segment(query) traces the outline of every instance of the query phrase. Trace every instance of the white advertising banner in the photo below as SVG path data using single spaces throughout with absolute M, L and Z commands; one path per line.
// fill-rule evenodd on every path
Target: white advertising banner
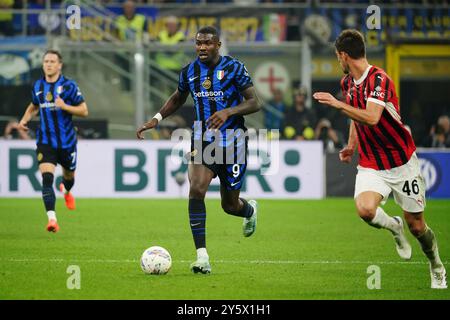
M 76 197 L 103 198 L 168 198 L 187 197 L 189 188 L 187 177 L 187 165 L 184 156 L 190 147 L 189 143 L 182 144 L 170 141 L 85 140 L 80 140 L 78 144 L 76 178 L 73 192 Z M 314 141 L 308 142 L 283 141 L 264 144 L 249 142 L 249 159 L 245 181 L 241 190 L 243 197 L 268 198 L 319 199 L 324 197 L 324 159 L 321 142 Z M 41 177 L 38 170 L 35 141 L 3 140 L 0 144 L 0 197 L 41 197 Z M 211 184 L 207 197 L 219 197 L 219 179 L 215 178 Z M 62 172 L 59 164 L 55 174 L 55 186 L 60 184 Z

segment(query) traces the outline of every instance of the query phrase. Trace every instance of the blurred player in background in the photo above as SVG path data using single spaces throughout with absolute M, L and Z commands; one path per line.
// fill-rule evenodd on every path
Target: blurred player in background
M 340 161 L 349 162 L 358 144 L 359 162 L 355 185 L 355 200 L 359 216 L 371 226 L 388 229 L 393 234 L 399 256 L 407 260 L 411 258 L 411 247 L 404 234 L 402 217 L 390 217 L 380 206 L 386 202 L 390 193 L 393 192 L 395 201 L 403 210 L 405 219 L 411 232 L 418 240 L 430 264 L 431 288 L 441 289 L 447 288 L 445 268 L 439 256 L 436 237 L 431 229 L 425 222 L 423 213 L 425 206 L 425 184 L 420 172 L 419 162 L 415 152 L 416 148 L 410 133 L 401 121 L 399 105 L 394 83 L 382 69 L 368 64 L 366 57 L 364 37 L 357 30 L 344 30 L 335 41 L 336 55 L 345 75 L 341 81 L 341 86 L 346 103 L 339 101 L 329 93 L 318 92 L 313 95 L 316 100 L 339 110 L 351 119 L 348 146 L 340 151 Z
M 43 183 L 42 195 L 48 218 L 47 231 L 56 233 L 59 229 L 55 211 L 55 203 L 56 199 L 53 185 L 55 168 L 58 163 L 62 166 L 63 174 L 63 180 L 59 187 L 64 194 L 66 206 L 70 210 L 75 210 L 75 200 L 70 191 L 74 184 L 74 178 L 76 166 L 77 148 L 77 137 L 72 121 L 72 116 L 87 117 L 88 109 L 83 97 L 77 85 L 74 81 L 64 77 L 61 73 L 63 63 L 61 54 L 55 50 L 48 50 L 44 55 L 43 64 L 44 77 L 36 81 L 32 88 L 32 101 L 28 106 L 19 124 L 21 129 L 28 131 L 28 122 L 39 113 L 40 117 L 40 124 L 36 133 L 37 148 L 36 152 Z
M 183 105 L 190 93 L 194 101 L 196 117 L 192 138 L 189 168 L 189 179 L 190 183 L 189 198 L 189 214 L 191 229 L 197 251 L 197 260 L 191 264 L 191 270 L 195 273 L 211 273 L 211 268 L 206 247 L 206 209 L 204 199 L 208 188 L 213 178 L 219 176 L 220 180 L 221 204 L 223 209 L 226 213 L 244 218 L 243 229 L 244 236 L 249 237 L 255 232 L 257 220 L 257 203 L 253 200 L 247 201 L 239 197 L 241 187 L 246 170 L 247 158 L 247 139 L 245 135 L 244 116 L 258 111 L 261 107 L 261 102 L 257 96 L 250 77 L 243 63 L 229 56 L 220 56 L 219 51 L 221 44 L 217 30 L 212 27 L 203 27 L 196 33 L 196 50 L 198 58 L 186 66 L 180 73 L 178 88 L 171 96 L 153 119 L 146 123 L 137 130 L 137 137 L 143 140 L 143 132 L 154 127 L 163 119 L 172 114 Z M 213 154 L 213 163 L 205 159 L 206 149 L 210 149 L 213 143 L 221 148 L 214 150 L 222 154 Z

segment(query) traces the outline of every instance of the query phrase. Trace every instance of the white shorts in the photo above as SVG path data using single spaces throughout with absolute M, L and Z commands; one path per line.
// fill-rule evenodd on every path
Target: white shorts
M 404 211 L 414 213 L 423 212 L 426 204 L 425 195 L 426 190 L 424 180 L 420 172 L 419 160 L 414 152 L 409 160 L 405 165 L 387 170 L 377 170 L 358 166 L 358 172 L 356 177 L 354 198 L 356 198 L 361 192 L 372 191 L 381 194 L 383 198 L 381 204 L 384 206 L 392 190 L 395 201 Z

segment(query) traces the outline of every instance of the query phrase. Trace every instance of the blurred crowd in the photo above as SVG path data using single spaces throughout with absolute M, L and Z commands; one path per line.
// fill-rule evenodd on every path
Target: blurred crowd
M 325 151 L 330 152 L 337 151 L 342 148 L 347 144 L 349 125 L 349 121 L 335 109 L 316 104 L 308 108 L 306 102 L 309 94 L 305 88 L 302 87 L 293 89 L 293 96 L 290 100 L 281 90 L 275 89 L 271 100 L 267 102 L 266 108 L 264 108 L 264 124 L 267 129 L 280 129 L 280 139 L 297 140 L 322 140 Z M 429 134 L 425 137 L 416 137 L 414 130 L 412 133 L 416 141 L 417 147 L 438 148 L 450 148 L 450 119 L 449 115 L 445 114 L 439 116 L 434 122 L 429 129 Z M 291 104 L 286 101 L 292 100 Z
M 349 124 L 345 117 L 341 116 L 336 110 L 318 105 L 314 101 L 312 106 L 307 105 L 309 92 L 303 87 L 297 87 L 285 92 L 278 89 L 273 90 L 271 99 L 267 101 L 264 110 L 264 127 L 268 129 L 278 129 L 280 133 L 280 138 L 290 140 L 322 140 L 325 151 L 337 151 L 346 144 Z M 138 0 L 134 1 L 128 0 L 98 0 L 102 3 L 120 3 L 123 9 L 123 13 L 117 16 L 115 33 L 120 40 L 135 40 L 146 41 L 147 20 L 145 16 L 136 12 L 136 5 L 143 3 L 232 3 L 239 4 L 276 3 L 295 3 L 304 2 L 300 0 Z M 419 135 L 425 138 L 416 138 L 417 146 L 436 148 L 450 148 L 450 123 L 449 116 L 444 114 L 438 117 L 430 128 L 423 128 Z M 177 16 L 167 16 L 164 20 L 164 27 L 155 40 L 165 45 L 174 45 L 186 40 L 184 33 L 180 31 L 180 26 Z M 152 139 L 170 139 L 171 133 L 176 129 L 190 126 L 182 116 L 176 115 L 164 121 L 152 134 Z M 160 52 L 154 58 L 158 65 L 177 74 L 185 63 L 183 54 L 179 52 L 164 53 Z M 20 131 L 16 120 L 7 123 L 2 136 L 7 139 L 32 139 L 33 132 Z M 0 36 L 13 35 L 12 14 L 0 12 Z M 390 0 L 382 3 L 444 4 L 448 1 L 418 0 L 410 0 L 406 1 Z M 0 0 L 0 8 L 22 8 L 24 2 L 20 0 Z M 381 1 L 352 0 L 348 1 L 330 0 L 321 0 L 315 2 L 326 3 L 381 3 Z M 125 70 L 131 71 L 129 61 L 117 54 L 116 62 Z M 131 90 L 130 78 L 125 77 L 121 80 L 122 90 Z M 29 5 L 45 6 L 47 0 L 29 0 Z M 53 5 L 62 1 L 52 1 Z M 421 132 L 429 132 L 428 136 Z
M 352 4 L 356 5 L 385 4 L 397 4 L 402 5 L 406 4 L 421 5 L 431 5 L 435 4 L 444 5 L 448 4 L 448 0 L 347 0 L 133 0 L 134 5 L 138 5 L 185 4 L 222 4 L 239 5 L 278 4 L 293 4 L 310 3 L 312 8 L 318 5 L 337 4 L 348 4 L 348 8 L 352 8 Z M 22 19 L 18 19 L 18 14 L 15 18 L 12 12 L 1 12 L 1 9 L 20 9 L 26 7 L 33 9 L 46 8 L 47 0 L 0 0 L 0 37 L 5 36 L 10 36 L 24 33 L 20 30 Z M 148 32 L 142 32 L 142 30 L 147 30 L 147 20 L 145 16 L 138 14 L 133 15 L 128 15 L 126 22 L 129 27 L 138 34 L 132 36 L 148 36 Z M 41 18 L 32 14 L 27 17 L 33 21 L 43 20 L 35 25 L 28 24 L 28 30 L 25 31 L 30 35 L 39 34 L 43 34 L 47 31 L 41 26 L 41 22 L 45 21 L 51 25 L 54 21 L 56 25 L 57 18 L 52 17 L 48 18 Z M 288 14 L 288 28 L 286 38 L 289 41 L 297 41 L 299 37 L 297 24 L 299 19 L 297 12 L 293 14 Z M 131 0 L 92 0 L 103 5 L 123 5 Z M 61 0 L 52 0 L 50 5 L 54 6 L 64 2 Z M 123 29 L 114 30 L 120 37 L 124 38 Z
M 280 132 L 280 139 L 303 141 L 301 140 L 321 140 L 324 146 L 324 150 L 330 152 L 336 151 L 342 148 L 346 143 L 344 135 L 339 129 L 335 128 L 327 115 L 327 109 L 307 107 L 308 91 L 303 87 L 293 89 L 292 103 L 287 103 L 287 99 L 281 90 L 275 89 L 273 93 L 273 98 L 266 104 L 270 107 L 264 109 L 264 122 L 267 129 L 278 129 Z
M 263 108 L 264 128 L 270 130 L 279 130 L 279 139 L 300 141 L 311 140 L 322 140 L 325 152 L 333 152 L 338 151 L 346 145 L 348 137 L 348 120 L 333 109 L 317 105 L 307 108 L 308 91 L 303 87 L 294 88 L 291 98 L 279 89 L 275 89 L 272 94 L 272 99 L 268 100 Z M 423 138 L 416 139 L 418 147 L 437 148 L 450 148 L 450 116 L 445 114 L 439 116 L 429 129 L 429 134 Z M 151 131 L 151 138 L 155 140 L 168 140 L 176 129 L 189 127 L 188 121 L 181 114 L 176 114 L 163 121 L 156 130 Z M 4 126 L 3 139 L 16 139 L 27 140 L 35 138 L 33 130 L 25 131 L 20 129 L 17 119 L 12 119 Z M 78 131 L 79 138 L 96 138 L 86 136 L 83 132 Z

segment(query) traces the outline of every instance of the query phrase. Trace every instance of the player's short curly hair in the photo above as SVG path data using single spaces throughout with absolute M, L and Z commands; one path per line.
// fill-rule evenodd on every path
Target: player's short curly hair
M 220 38 L 220 34 L 218 30 L 215 27 L 211 26 L 207 26 L 200 28 L 197 33 L 198 34 L 212 34 L 214 39 L 215 37 L 218 41 Z
M 364 38 L 362 34 L 358 31 L 354 29 L 347 29 L 342 31 L 338 37 L 335 42 L 335 47 L 338 52 L 344 52 L 348 54 L 351 58 L 356 59 L 363 58 L 366 54 Z

